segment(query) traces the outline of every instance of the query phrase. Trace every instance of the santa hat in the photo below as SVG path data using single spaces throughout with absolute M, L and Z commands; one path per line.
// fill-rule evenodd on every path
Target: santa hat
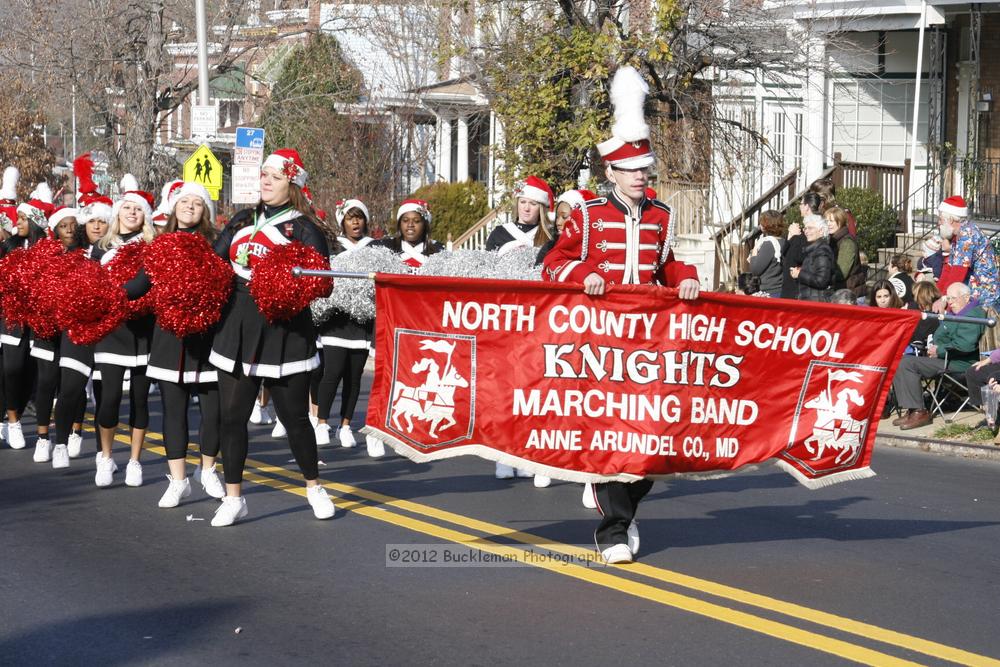
M 138 180 L 131 174 L 126 173 L 122 178 L 119 184 L 120 190 L 122 193 L 121 198 L 113 205 L 110 219 L 112 222 L 117 219 L 121 207 L 124 202 L 131 202 L 139 205 L 144 214 L 146 220 L 151 222 L 153 213 L 154 197 L 148 192 L 139 189 Z
M 348 211 L 354 208 L 360 209 L 365 219 L 366 227 L 370 219 L 370 214 L 365 204 L 361 201 L 357 199 L 348 199 L 337 202 L 335 210 L 335 215 L 338 225 L 342 225 Z M 429 222 L 429 213 L 427 213 L 427 218 Z
M 301 188 L 305 186 L 308 174 L 296 149 L 283 148 L 275 151 L 264 160 L 262 168 L 270 167 L 284 174 L 288 180 Z
M 399 206 L 396 216 L 397 224 L 404 214 L 408 212 L 415 212 L 422 216 L 429 229 L 431 222 L 431 214 L 427 201 L 416 199 L 406 199 Z
M 20 173 L 16 166 L 7 166 L 3 173 L 2 180 L 2 185 L 0 185 L 0 202 L 5 202 L 14 203 L 17 199 L 17 195 L 16 188 L 20 177 Z
M 153 213 L 152 218 L 153 225 L 162 226 L 166 225 L 169 214 L 172 209 L 170 202 L 171 194 L 180 188 L 185 182 L 179 179 L 166 182 L 161 189 L 161 194 L 159 204 Z
M 577 189 L 564 192 L 557 198 L 557 203 L 567 203 L 572 208 L 583 207 L 586 201 L 599 198 L 596 194 L 586 189 Z
M 648 86 L 634 67 L 626 66 L 617 71 L 612 82 L 610 93 L 615 118 L 611 138 L 597 145 L 597 149 L 606 164 L 623 169 L 640 169 L 654 164 L 655 160 L 649 139 L 650 132 L 644 116 L 644 104 Z
M 17 218 L 17 211 L 15 206 L 0 206 L 0 227 L 9 234 L 13 234 L 16 228 Z
M 968 208 L 966 202 L 962 196 L 956 195 L 945 199 L 939 206 L 938 211 L 941 214 L 947 215 L 959 218 L 964 218 L 968 216 Z
M 17 213 L 22 214 L 38 227 L 44 229 L 47 227 L 47 219 L 54 210 L 52 192 L 47 183 L 43 182 L 37 185 L 34 191 L 30 194 L 28 201 L 21 204 L 17 207 Z
M 90 193 L 82 193 L 79 199 L 79 209 L 81 221 L 85 222 L 96 218 L 104 220 L 106 222 L 110 222 L 113 210 L 113 203 L 111 199 L 95 192 Z
M 63 206 L 55 209 L 48 219 L 48 228 L 53 231 L 54 231 L 60 222 L 65 219 L 70 217 L 75 218 L 78 216 L 78 211 L 76 208 Z
M 545 207 L 550 211 L 554 210 L 555 205 L 553 192 L 550 186 L 542 179 L 535 176 L 529 176 L 525 179 L 517 183 L 514 189 L 514 196 L 518 198 L 525 198 L 538 203 Z
M 192 195 L 200 197 L 209 212 L 211 221 L 214 225 L 215 219 L 215 209 L 214 202 L 206 188 L 203 185 L 193 182 L 178 181 L 178 186 L 171 189 L 165 204 L 161 203 L 161 207 L 165 206 L 165 212 L 168 216 L 173 213 L 178 201 L 184 197 Z

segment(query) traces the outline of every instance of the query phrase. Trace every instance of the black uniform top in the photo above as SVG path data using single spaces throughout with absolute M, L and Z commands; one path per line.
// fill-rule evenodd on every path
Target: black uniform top
M 499 251 L 502 255 L 516 248 L 518 240 L 515 236 L 511 234 L 506 225 L 500 225 L 492 230 L 486 241 L 485 248 L 486 251 Z M 518 222 L 513 222 L 513 227 L 523 233 L 531 235 L 534 229 L 530 245 L 524 247 L 535 247 L 535 242 L 538 234 L 543 233 L 540 228 L 540 225 L 531 225 Z
M 86 377 L 90 377 L 93 371 L 94 363 L 94 345 L 79 345 L 75 343 L 65 333 L 60 337 L 59 358 L 59 367 L 73 370 Z M 93 252 L 97 249 L 95 245 L 87 243 L 82 245 L 71 248 L 71 250 L 83 249 L 86 258 L 92 259 Z
M 321 230 L 312 222 L 294 209 L 263 206 L 262 210 L 246 209 L 236 214 L 217 239 L 214 248 L 217 254 L 230 262 L 235 274 L 235 288 L 223 312 L 213 343 L 209 359 L 213 365 L 227 372 L 239 374 L 238 363 L 244 375 L 277 378 L 309 371 L 319 366 L 319 357 L 316 351 L 316 333 L 309 309 L 305 309 L 287 321 L 268 323 L 257 307 L 249 291 L 250 267 L 239 262 L 241 255 L 247 253 L 251 266 L 255 258 L 263 257 L 275 247 L 297 241 L 316 249 L 323 257 L 329 257 L 327 242 Z

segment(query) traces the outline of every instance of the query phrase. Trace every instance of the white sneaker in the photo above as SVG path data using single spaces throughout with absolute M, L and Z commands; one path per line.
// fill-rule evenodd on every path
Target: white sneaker
M 125 485 L 133 487 L 137 487 L 141 486 L 143 482 L 142 473 L 142 466 L 138 460 L 129 460 L 126 469 Z
M 313 510 L 315 518 L 322 520 L 332 518 L 335 512 L 335 507 L 324 488 L 318 484 L 307 488 L 307 499 Z
M 546 476 L 536 474 L 533 481 L 535 488 L 544 488 L 548 487 L 551 483 L 551 478 Z
M 68 468 L 70 464 L 68 451 L 66 445 L 58 444 L 53 447 L 51 459 L 53 469 Z
M 495 479 L 511 479 L 516 475 L 513 467 L 497 462 L 495 466 Z
M 255 400 L 251 415 L 249 421 L 251 423 L 259 425 L 263 423 L 262 408 L 260 404 Z
M 242 496 L 235 497 L 229 496 L 225 496 L 216 511 L 211 523 L 212 526 L 217 527 L 229 526 L 233 524 L 238 520 L 247 516 L 248 512 L 246 501 Z
M 264 425 L 274 424 L 277 420 L 273 407 L 270 405 L 261 407 L 261 424 Z
M 22 427 L 20 421 L 12 423 L 7 422 L 7 442 L 11 448 L 19 450 L 25 448 L 26 444 L 23 434 Z
M 590 509 L 597 509 L 597 504 L 595 494 L 592 483 L 585 483 L 582 496 L 582 503 L 585 508 Z
M 338 433 L 340 443 L 343 448 L 352 448 L 357 445 L 356 441 L 349 425 L 344 425 L 339 428 Z
M 283 424 L 278 420 L 276 420 L 274 428 L 272 429 L 271 438 L 282 438 L 287 436 L 287 431 Z
M 311 414 L 309 414 L 308 417 L 310 422 L 314 429 L 319 425 L 319 422 L 318 417 Z
M 611 564 L 631 563 L 633 560 L 633 556 L 632 552 L 627 544 L 617 544 L 606 549 L 601 552 L 602 557 L 606 563 Z
M 225 490 L 221 481 L 216 471 L 214 467 L 207 469 L 201 469 L 199 475 L 199 479 L 205 493 L 211 497 L 217 499 L 222 499 L 225 495 Z
M 81 434 L 73 433 L 69 436 L 67 445 L 68 457 L 75 458 L 80 456 L 83 439 Z
M 113 474 L 118 468 L 113 458 L 109 457 L 105 458 L 102 453 L 98 452 L 96 460 L 96 465 L 97 471 L 95 477 L 95 484 L 99 487 L 106 487 L 111 485 L 113 481 Z
M 169 481 L 168 486 L 158 503 L 159 508 L 170 508 L 177 507 L 181 499 L 190 496 L 191 492 L 189 479 L 175 480 L 169 475 L 165 475 Z M 131 468 L 131 461 L 128 467 Z
M 51 444 L 49 440 L 44 438 L 39 438 L 36 443 L 36 444 L 33 456 L 33 461 L 38 463 L 50 461 L 51 451 Z
M 516 469 L 516 476 L 519 478 L 530 478 L 534 477 L 534 474 L 526 470 L 522 469 Z
M 627 528 L 627 534 L 628 546 L 634 557 L 637 554 L 640 546 L 640 540 L 637 521 L 633 520 Z
M 369 435 L 366 438 L 366 446 L 368 455 L 373 458 L 380 458 L 385 455 L 385 446 L 383 441 L 373 436 Z
M 325 423 L 317 424 L 314 428 L 317 446 L 325 446 L 330 444 L 330 426 Z
M 8 430 L 7 423 L 5 420 L 2 422 L 0 422 L 0 442 L 7 442 L 7 432 Z

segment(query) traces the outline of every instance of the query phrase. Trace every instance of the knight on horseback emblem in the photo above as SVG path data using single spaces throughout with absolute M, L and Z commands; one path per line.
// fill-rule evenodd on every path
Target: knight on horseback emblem
M 853 371 L 828 369 L 827 388 L 814 398 L 805 403 L 805 408 L 812 408 L 816 413 L 816 419 L 811 435 L 805 439 L 803 444 L 808 452 L 815 455 L 813 461 L 821 459 L 827 449 L 838 451 L 834 463 L 839 464 L 854 457 L 861 448 L 868 420 L 855 420 L 850 413 L 851 405 L 864 406 L 866 401 L 856 388 L 848 386 L 838 390 L 834 399 L 832 381 L 863 383 L 861 372 Z
M 423 374 L 423 382 L 414 388 L 398 380 L 393 384 L 390 420 L 397 430 L 413 433 L 415 420 L 429 422 L 429 435 L 434 438 L 440 437 L 440 433 L 458 424 L 455 415 L 456 406 L 455 395 L 457 389 L 468 387 L 470 382 L 452 365 L 452 357 L 457 343 L 446 340 L 423 339 L 419 344 L 419 350 L 447 355 L 443 368 L 432 355 L 423 356 L 413 364 L 410 370 L 415 374 Z

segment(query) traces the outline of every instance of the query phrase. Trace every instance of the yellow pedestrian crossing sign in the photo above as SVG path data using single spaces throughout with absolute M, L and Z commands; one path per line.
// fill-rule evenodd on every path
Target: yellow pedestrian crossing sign
M 185 161 L 183 169 L 183 181 L 199 183 L 205 187 L 213 200 L 218 200 L 223 182 L 223 169 L 221 163 L 206 144 L 201 144 L 190 157 Z

